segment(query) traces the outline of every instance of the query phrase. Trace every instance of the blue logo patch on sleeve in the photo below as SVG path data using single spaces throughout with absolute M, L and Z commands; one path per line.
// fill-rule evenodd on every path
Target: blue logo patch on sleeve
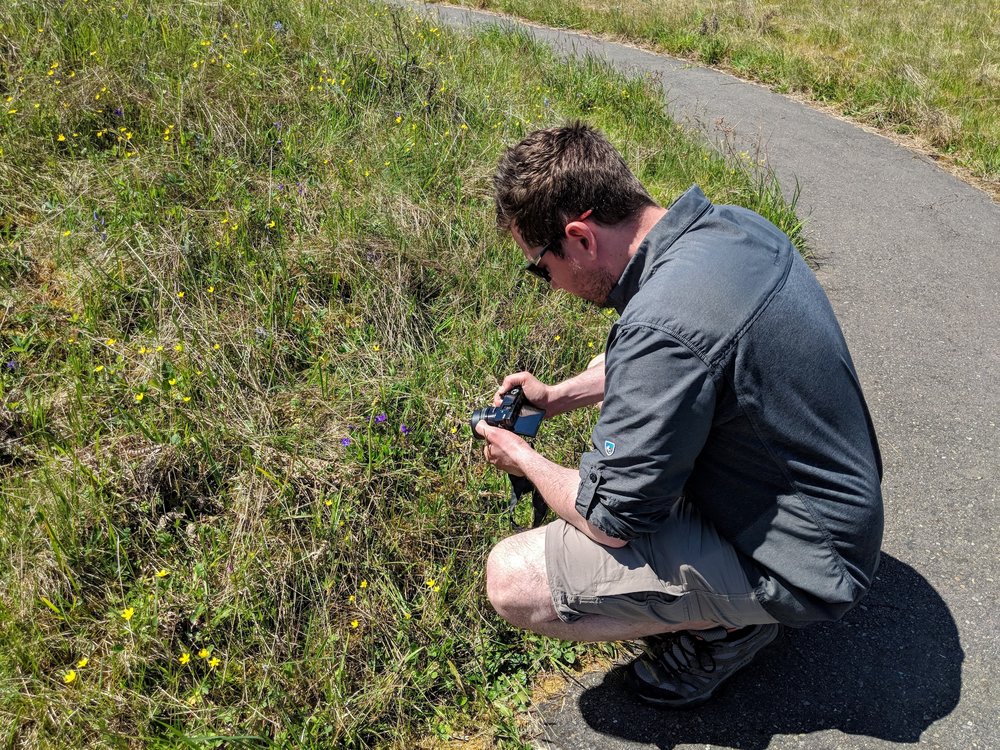
M 610 440 L 606 440 L 604 444 L 604 448 L 606 455 L 610 457 L 614 454 L 616 448 L 616 444 Z

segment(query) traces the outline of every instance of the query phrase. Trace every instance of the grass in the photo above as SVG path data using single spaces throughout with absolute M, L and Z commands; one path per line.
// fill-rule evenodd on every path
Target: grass
M 565 65 L 523 37 L 494 31 L 457 38 L 406 12 L 354 0 L 236 0 L 213 2 L 7 2 L 0 17 L 0 337 L 0 747 L 145 747 L 408 748 L 467 735 L 483 746 L 520 747 L 531 679 L 541 670 L 572 667 L 585 649 L 516 632 L 495 617 L 483 595 L 483 563 L 492 544 L 508 533 L 505 478 L 486 467 L 465 423 L 471 410 L 486 403 L 503 374 L 525 367 L 552 381 L 577 371 L 599 350 L 611 318 L 522 277 L 515 247 L 494 231 L 489 179 L 500 150 L 536 127 L 584 117 L 605 130 L 664 203 L 695 181 L 715 200 L 755 207 L 798 239 L 798 221 L 772 180 L 744 155 L 724 159 L 667 120 L 654 86 L 587 63 Z M 541 450 L 570 465 L 584 448 L 594 414 L 576 414 L 542 429 Z
M 847 3 L 842 0 L 770 0 L 764 3 L 753 0 L 639 0 L 627 4 L 612 0 L 457 0 L 462 4 L 494 9 L 553 25 L 614 35 L 676 55 L 688 57 L 764 83 L 781 92 L 799 94 L 834 108 L 855 120 L 904 137 L 959 166 L 996 196 L 1000 196 L 1000 6 L 993 0 L 959 0 L 945 5 L 901 0 L 873 3 Z

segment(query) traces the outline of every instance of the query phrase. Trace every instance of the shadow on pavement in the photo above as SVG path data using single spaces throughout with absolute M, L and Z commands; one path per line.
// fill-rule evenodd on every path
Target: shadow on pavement
M 711 744 L 743 750 L 761 750 L 769 745 L 773 735 L 802 734 L 829 729 L 896 742 L 914 743 L 933 722 L 949 714 L 959 702 L 963 654 L 954 620 L 940 596 L 923 577 L 906 564 L 884 554 L 876 582 L 867 598 L 841 621 L 798 630 L 786 629 L 784 637 L 760 654 L 756 662 L 732 678 L 711 703 L 690 711 L 657 710 L 634 700 L 623 684 L 621 667 L 607 674 L 602 683 L 583 692 L 578 702 L 583 717 L 594 730 L 604 734 L 665 749 L 681 744 Z

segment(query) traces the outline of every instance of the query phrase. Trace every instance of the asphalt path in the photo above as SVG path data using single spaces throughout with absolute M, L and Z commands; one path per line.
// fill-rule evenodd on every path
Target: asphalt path
M 540 706 L 536 747 L 572 750 L 629 748 L 868 749 L 913 745 L 961 750 L 1000 748 L 1000 560 L 997 512 L 1000 454 L 1000 209 L 986 194 L 939 168 L 933 161 L 843 120 L 729 75 L 620 44 L 448 6 L 413 6 L 456 28 L 498 23 L 527 32 L 563 56 L 591 56 L 623 71 L 654 75 L 662 84 L 666 108 L 675 118 L 715 140 L 727 138 L 738 149 L 763 153 L 788 194 L 798 186 L 800 215 L 806 219 L 806 238 L 818 261 L 817 273 L 837 312 L 869 402 L 883 452 L 886 523 L 882 567 L 870 595 L 840 622 L 790 632 L 730 681 L 711 704 L 686 712 L 656 710 L 635 702 L 623 688 L 618 668 L 573 679 L 564 694 Z

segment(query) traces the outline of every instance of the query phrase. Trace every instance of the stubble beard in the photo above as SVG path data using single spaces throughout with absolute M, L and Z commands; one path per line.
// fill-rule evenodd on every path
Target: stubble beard
M 609 300 L 610 294 L 617 284 L 617 279 L 605 269 L 601 268 L 579 276 L 581 283 L 577 296 L 597 307 L 603 309 L 611 307 Z

